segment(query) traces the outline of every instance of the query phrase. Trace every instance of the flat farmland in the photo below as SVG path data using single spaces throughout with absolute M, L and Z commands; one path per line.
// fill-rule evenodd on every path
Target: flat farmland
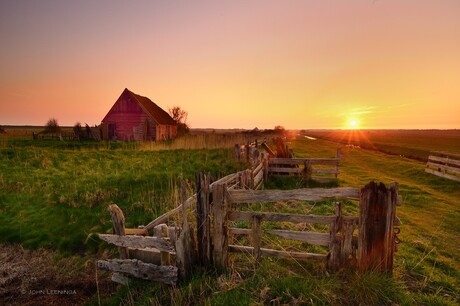
M 303 135 L 328 140 L 347 145 L 352 145 L 367 149 L 379 151 L 389 154 L 397 155 L 401 155 L 423 161 L 427 161 L 430 151 L 447 151 L 451 153 L 460 153 L 460 130 L 308 130 L 303 132 Z
M 457 305 L 459 301 L 460 260 L 458 243 L 460 235 L 460 184 L 424 172 L 425 162 L 384 153 L 378 150 L 367 150 L 360 146 L 320 139 L 321 133 L 336 133 L 331 131 L 312 134 L 309 130 L 306 134 L 317 140 L 299 136 L 287 141 L 297 157 L 335 157 L 337 149 L 341 150 L 340 175 L 336 185 L 342 187 L 361 187 L 373 180 L 387 184 L 396 181 L 404 203 L 396 210 L 401 222 L 400 242 L 395 258 L 395 268 L 392 276 L 375 273 L 362 274 L 346 271 L 328 275 L 321 265 L 287 259 L 264 258 L 258 267 L 250 257 L 232 257 L 233 267 L 225 274 L 197 269 L 191 279 L 172 287 L 146 281 L 132 280 L 129 286 L 118 286 L 110 281 L 110 273 L 95 270 L 96 259 L 117 258 L 117 249 L 96 239 L 96 233 L 109 233 L 112 227 L 107 207 L 110 203 L 117 203 L 125 212 L 127 227 L 134 227 L 146 223 L 178 204 L 178 184 L 183 180 L 187 182 L 188 192 L 194 193 L 194 176 L 200 171 L 208 171 L 216 178 L 246 168 L 246 164 L 234 160 L 232 142 L 220 142 L 223 148 L 209 149 L 182 149 L 163 146 L 161 150 L 145 144 L 125 143 L 104 143 L 65 141 L 34 141 L 30 139 L 1 138 L 0 145 L 0 233 L 2 245 L 0 260 L 3 267 L 3 286 L 0 292 L 0 303 L 22 305 L 59 304 L 120 305 L 207 305 L 296 304 L 342 305 L 370 304 L 375 305 Z M 425 152 L 436 150 L 459 152 L 459 145 L 454 136 L 459 134 L 419 133 L 413 134 L 408 131 L 387 131 L 367 138 L 387 145 Z M 59 289 L 76 290 L 72 295 L 21 294 L 21 289 L 36 292 L 41 289 Z M 271 207 L 284 211 L 290 210 L 309 213 L 293 203 L 275 203 Z M 316 183 L 290 178 L 289 188 L 319 187 Z M 306 207 L 328 212 L 333 210 L 333 201 L 322 203 L 309 203 Z M 285 188 L 285 184 L 272 178 L 266 188 Z M 274 239 L 269 247 L 292 247 Z M 356 213 L 356 203 L 346 203 L 346 209 Z

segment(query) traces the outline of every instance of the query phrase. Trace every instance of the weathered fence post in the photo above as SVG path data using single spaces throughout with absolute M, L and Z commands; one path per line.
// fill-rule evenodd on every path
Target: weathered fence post
M 245 148 L 246 160 L 249 164 L 250 158 L 250 142 L 248 141 Z
M 235 149 L 235 158 L 238 160 L 240 160 L 241 155 L 240 152 L 240 146 L 239 144 L 235 144 L 234 151 Z
M 261 241 L 262 233 L 261 222 L 262 216 L 258 215 L 254 215 L 252 219 L 252 233 L 251 237 L 252 243 L 254 250 L 254 256 L 257 264 L 259 262 L 261 254 L 260 247 L 261 249 Z
M 311 180 L 312 176 L 312 167 L 311 162 L 310 160 L 306 160 L 305 162 L 304 160 L 304 176 L 306 180 Z
M 329 250 L 327 266 L 329 270 L 334 271 L 338 270 L 341 266 L 341 261 L 342 257 L 341 254 L 341 240 L 337 236 L 337 234 L 340 230 L 342 226 L 342 220 L 343 222 L 342 213 L 342 206 L 341 202 L 336 202 L 336 217 L 334 221 L 330 225 L 330 237 Z
M 160 224 L 154 228 L 154 235 L 160 238 L 168 238 L 169 236 L 169 229 L 167 225 L 165 224 Z M 168 252 L 162 251 L 160 252 L 161 260 L 161 265 L 171 265 L 171 260 L 170 253 Z
M 391 273 L 393 268 L 394 245 L 395 243 L 394 225 L 396 205 L 398 198 L 398 192 L 397 183 L 391 183 L 389 189 L 382 183 L 378 184 L 374 182 L 371 182 L 361 189 L 360 204 L 359 229 L 358 246 L 358 266 L 360 271 L 374 270 Z
M 124 236 L 125 234 L 125 218 L 123 213 L 121 209 L 115 204 L 112 204 L 108 206 L 108 210 L 111 214 L 111 216 L 113 224 L 113 233 L 116 235 Z M 128 259 L 129 257 L 128 249 L 125 247 L 119 247 L 120 258 L 123 259 Z
M 182 204 L 182 220 L 178 235 L 175 242 L 176 250 L 176 265 L 179 271 L 179 275 L 182 279 L 186 279 L 190 275 L 192 266 L 194 262 L 195 258 L 195 252 L 194 248 L 195 242 L 193 233 L 193 229 L 188 221 L 187 214 L 187 209 L 184 204 L 186 199 L 186 194 L 185 185 L 183 181 L 181 185 L 180 201 Z
M 111 214 L 112 221 L 113 225 L 113 233 L 116 235 L 125 236 L 125 218 L 123 213 L 121 209 L 115 204 L 108 205 L 108 210 Z M 112 281 L 125 285 L 128 283 L 128 278 L 122 274 L 118 272 L 113 272 L 111 277 Z M 129 253 L 128 248 L 124 247 L 120 247 L 118 248 L 120 255 L 120 259 L 129 259 Z
M 209 178 L 210 176 L 203 173 L 199 173 L 197 177 L 196 188 L 197 186 L 197 200 L 196 213 L 197 227 L 198 249 L 198 255 L 201 266 L 208 266 L 212 263 L 211 250 L 211 221 L 210 212 L 211 214 L 210 201 Z
M 225 270 L 227 266 L 228 239 L 227 234 L 227 210 L 226 189 L 226 184 L 215 184 L 212 189 L 213 199 L 213 203 L 212 207 L 213 211 L 213 222 L 214 226 L 213 239 L 213 260 L 214 264 L 217 269 Z

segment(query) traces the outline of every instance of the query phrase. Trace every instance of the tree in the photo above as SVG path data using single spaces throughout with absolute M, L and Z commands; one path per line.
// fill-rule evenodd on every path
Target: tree
M 285 128 L 283 126 L 279 125 L 278 125 L 274 127 L 274 130 L 276 134 L 283 135 L 285 134 Z
M 180 107 L 179 106 L 175 106 L 171 108 L 168 108 L 168 111 L 173 120 L 176 122 L 177 126 L 177 132 L 178 136 L 181 136 L 186 134 L 189 133 L 189 127 L 187 123 L 188 112 L 184 110 Z
M 48 134 L 57 134 L 61 132 L 61 129 L 56 118 L 52 118 L 50 119 L 49 119 L 45 127 L 45 129 L 43 132 L 43 133 Z

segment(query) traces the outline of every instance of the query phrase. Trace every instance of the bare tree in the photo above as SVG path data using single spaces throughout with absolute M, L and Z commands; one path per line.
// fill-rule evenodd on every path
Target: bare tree
M 56 118 L 52 118 L 50 119 L 49 119 L 45 127 L 45 129 L 43 132 L 43 133 L 50 134 L 57 134 L 61 132 L 61 129 Z
M 186 134 L 189 133 L 189 127 L 187 123 L 188 112 L 184 110 L 180 107 L 179 106 L 175 106 L 171 108 L 168 108 L 168 111 L 173 120 L 176 122 L 178 130 L 178 135 L 181 136 Z

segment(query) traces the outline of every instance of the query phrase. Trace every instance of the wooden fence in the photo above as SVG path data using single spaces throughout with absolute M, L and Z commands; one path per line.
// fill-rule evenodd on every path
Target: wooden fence
M 212 257 L 208 259 L 218 268 L 226 269 L 228 260 L 228 254 L 232 252 L 252 254 L 257 260 L 262 256 L 271 256 L 296 259 L 325 261 L 329 270 L 333 271 L 348 267 L 355 267 L 361 271 L 374 270 L 392 273 L 394 252 L 398 241 L 396 234 L 399 230 L 394 227 L 400 223 L 396 216 L 396 206 L 399 202 L 397 183 L 392 183 L 388 189 L 383 183 L 378 184 L 371 182 L 362 189 L 352 188 L 342 188 L 324 189 L 320 188 L 289 190 L 228 190 L 224 184 L 213 185 L 213 204 L 207 209 L 210 213 L 207 219 L 213 220 L 211 234 L 204 236 L 209 240 L 204 244 L 213 246 Z M 342 216 L 342 203 L 337 202 L 335 215 L 329 216 L 285 214 L 270 212 L 238 211 L 238 205 L 245 204 L 295 200 L 308 201 L 319 201 L 326 199 L 359 199 L 360 216 Z M 283 238 L 300 241 L 313 245 L 328 246 L 328 254 L 319 254 L 303 252 L 290 252 L 283 250 L 268 249 L 260 247 L 263 233 L 279 236 Z M 329 233 L 304 231 L 274 230 L 262 230 L 262 222 L 282 222 L 320 224 L 329 224 Z M 233 235 L 249 235 L 251 243 L 250 247 L 231 244 Z M 228 226 L 230 221 L 249 221 L 251 225 L 249 229 Z
M 426 172 L 445 178 L 456 181 L 460 181 L 460 154 L 455 154 L 444 152 L 430 152 L 430 156 L 426 165 L 425 172 Z
M 253 164 L 258 163 L 260 154 L 265 154 L 264 156 L 268 161 L 268 167 L 266 170 L 266 176 L 275 175 L 273 176 L 284 175 L 291 175 L 303 177 L 308 180 L 314 180 L 320 182 L 328 182 L 337 180 L 339 174 L 340 156 L 340 150 L 336 150 L 336 158 L 295 158 L 288 147 L 284 145 L 281 139 L 276 139 L 277 148 L 275 153 L 265 142 L 259 145 L 257 141 L 243 145 L 235 144 L 235 157 L 239 160 L 243 160 Z M 259 148 L 263 149 L 267 153 L 260 153 Z
M 388 188 L 383 184 L 370 183 L 361 189 L 353 188 L 278 190 L 260 190 L 269 174 L 269 155 L 254 151 L 250 158 L 252 162 L 250 169 L 231 174 L 211 183 L 209 175 L 201 173 L 197 176 L 196 193 L 187 199 L 184 186 L 181 187 L 180 206 L 160 216 L 148 224 L 139 228 L 125 228 L 125 220 L 122 212 L 118 206 L 114 205 L 109 206 L 113 224 L 113 234 L 99 234 L 100 239 L 119 247 L 120 259 L 98 260 L 98 267 L 113 272 L 111 280 L 125 284 L 128 276 L 174 284 L 180 279 L 188 278 L 194 265 L 223 269 L 227 268 L 229 253 L 245 252 L 254 256 L 257 261 L 262 256 L 270 256 L 309 260 L 325 261 L 329 270 L 333 271 L 346 267 L 355 267 L 361 271 L 372 270 L 391 272 L 395 247 L 398 240 L 396 236 L 398 221 L 396 217 L 396 204 L 400 203 L 396 182 Z M 320 201 L 324 199 L 335 199 L 331 202 L 336 204 L 336 214 L 327 216 L 284 214 L 273 212 L 239 211 L 238 207 L 245 204 L 294 200 L 309 201 Z M 263 248 L 261 243 L 263 234 L 269 234 L 284 238 L 327 247 L 327 254 L 317 254 L 305 252 L 293 252 Z M 326 233 L 302 231 L 271 230 L 263 230 L 263 222 L 283 222 L 328 224 L 330 230 Z M 359 199 L 360 211 L 359 216 L 343 216 L 340 199 Z M 231 242 L 234 235 L 249 235 L 252 245 L 236 245 Z M 229 226 L 230 222 L 243 220 L 251 222 L 250 228 L 240 228 Z

